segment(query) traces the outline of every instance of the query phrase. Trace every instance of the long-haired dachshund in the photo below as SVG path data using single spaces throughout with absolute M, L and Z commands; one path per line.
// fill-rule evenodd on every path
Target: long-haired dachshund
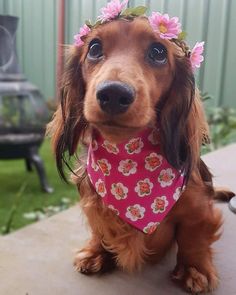
M 61 175 L 66 178 L 63 167 L 68 164 L 67 158 L 75 154 L 79 142 L 81 145 L 77 166 L 72 175 L 73 180 L 78 187 L 81 198 L 80 204 L 87 217 L 92 233 L 91 241 L 76 255 L 75 264 L 78 271 L 88 274 L 104 271 L 115 265 L 124 270 L 131 272 L 141 269 L 146 262 L 154 263 L 161 259 L 176 241 L 178 247 L 177 262 L 173 272 L 173 278 L 180 281 L 187 290 L 194 293 L 211 291 L 216 288 L 219 280 L 213 261 L 212 243 L 219 238 L 219 229 L 222 223 L 221 213 L 214 207 L 213 200 L 217 194 L 212 185 L 212 176 L 200 157 L 200 149 L 203 142 L 208 135 L 208 128 L 198 90 L 195 85 L 193 72 L 189 56 L 185 53 L 184 42 L 178 44 L 155 33 L 146 17 L 140 16 L 131 18 L 118 18 L 94 27 L 83 40 L 83 46 L 70 46 L 68 58 L 61 89 L 61 102 L 48 129 L 51 135 L 58 168 Z M 147 210 L 150 217 L 144 225 L 144 214 Z M 136 174 L 139 179 L 137 183 Z

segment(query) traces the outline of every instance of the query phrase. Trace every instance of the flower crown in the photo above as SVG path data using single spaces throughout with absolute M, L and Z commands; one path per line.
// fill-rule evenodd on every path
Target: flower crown
M 149 22 L 153 30 L 159 37 L 163 39 L 167 39 L 173 42 L 181 48 L 186 56 L 190 58 L 191 65 L 193 70 L 200 67 L 200 65 L 204 58 L 202 55 L 204 48 L 204 42 L 197 42 L 191 51 L 184 40 L 187 34 L 181 30 L 181 25 L 179 21 L 178 17 L 171 17 L 167 14 L 162 14 L 158 12 L 152 12 L 151 16 L 148 17 Z M 86 21 L 84 26 L 80 28 L 79 33 L 74 36 L 74 45 L 78 47 L 83 46 L 85 37 L 88 35 L 91 30 L 102 24 L 106 23 L 115 19 L 132 19 L 139 16 L 144 16 L 148 8 L 144 6 L 140 6 L 133 8 L 126 8 L 129 0 L 123 0 L 122 2 L 119 0 L 111 0 L 106 6 L 101 9 L 101 15 L 97 19 L 96 23 L 92 24 L 90 21 Z

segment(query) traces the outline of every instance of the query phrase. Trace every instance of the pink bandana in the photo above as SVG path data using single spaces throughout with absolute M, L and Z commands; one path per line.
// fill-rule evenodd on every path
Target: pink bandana
M 159 139 L 159 132 L 155 129 L 152 130 L 148 129 L 135 137 L 127 141 L 117 145 L 109 142 L 96 133 L 92 142 L 89 147 L 87 169 L 89 177 L 96 191 L 106 205 L 118 215 L 121 219 L 147 234 L 153 233 L 157 227 L 174 205 L 181 194 L 184 182 L 184 175 L 172 167 L 163 156 L 160 150 Z

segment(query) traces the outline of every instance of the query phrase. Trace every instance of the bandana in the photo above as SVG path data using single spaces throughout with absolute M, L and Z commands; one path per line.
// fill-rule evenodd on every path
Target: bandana
M 101 198 L 104 204 L 109 208 L 123 220 L 138 229 L 148 234 L 153 233 L 162 220 L 163 220 L 179 198 L 183 188 L 184 180 L 184 175 L 172 167 L 164 157 L 160 150 L 159 137 L 159 131 L 156 129 L 147 129 L 135 137 L 125 142 L 118 144 L 113 144 L 108 141 L 103 139 L 100 134 L 95 134 L 88 151 L 87 170 L 89 178 L 97 193 Z

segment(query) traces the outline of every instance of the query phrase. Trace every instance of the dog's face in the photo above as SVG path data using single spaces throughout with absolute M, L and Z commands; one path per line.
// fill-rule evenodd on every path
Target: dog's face
M 74 155 L 78 142 L 83 140 L 85 131 L 91 130 L 88 126 L 96 127 L 105 139 L 117 143 L 134 135 L 142 129 L 151 126 L 158 126 L 160 130 L 161 147 L 164 154 L 170 164 L 177 169 L 184 169 L 189 173 L 199 159 L 199 151 L 203 133 L 206 128 L 205 120 L 195 86 L 194 78 L 189 58 L 184 53 L 181 48 L 172 41 L 161 39 L 153 31 L 145 17 L 138 17 L 132 20 L 117 19 L 99 26 L 91 31 L 86 38 L 82 47 L 73 46 L 70 50 L 61 90 L 61 104 L 55 114 L 53 121 L 49 124 L 48 129 L 53 137 L 53 144 L 59 171 L 63 177 L 63 165 L 65 161 L 65 154 L 68 150 L 69 155 Z
M 84 99 L 84 115 L 87 121 L 95 126 L 107 140 L 118 141 L 130 136 L 139 129 L 145 128 L 149 125 L 154 125 L 156 121 L 156 107 L 159 100 L 169 90 L 173 77 L 174 60 L 173 53 L 174 47 L 168 41 L 158 38 L 151 28 L 147 20 L 143 18 L 138 18 L 132 21 L 118 20 L 99 27 L 90 34 L 86 41 L 82 56 L 82 69 L 83 77 L 86 82 L 86 93 Z

